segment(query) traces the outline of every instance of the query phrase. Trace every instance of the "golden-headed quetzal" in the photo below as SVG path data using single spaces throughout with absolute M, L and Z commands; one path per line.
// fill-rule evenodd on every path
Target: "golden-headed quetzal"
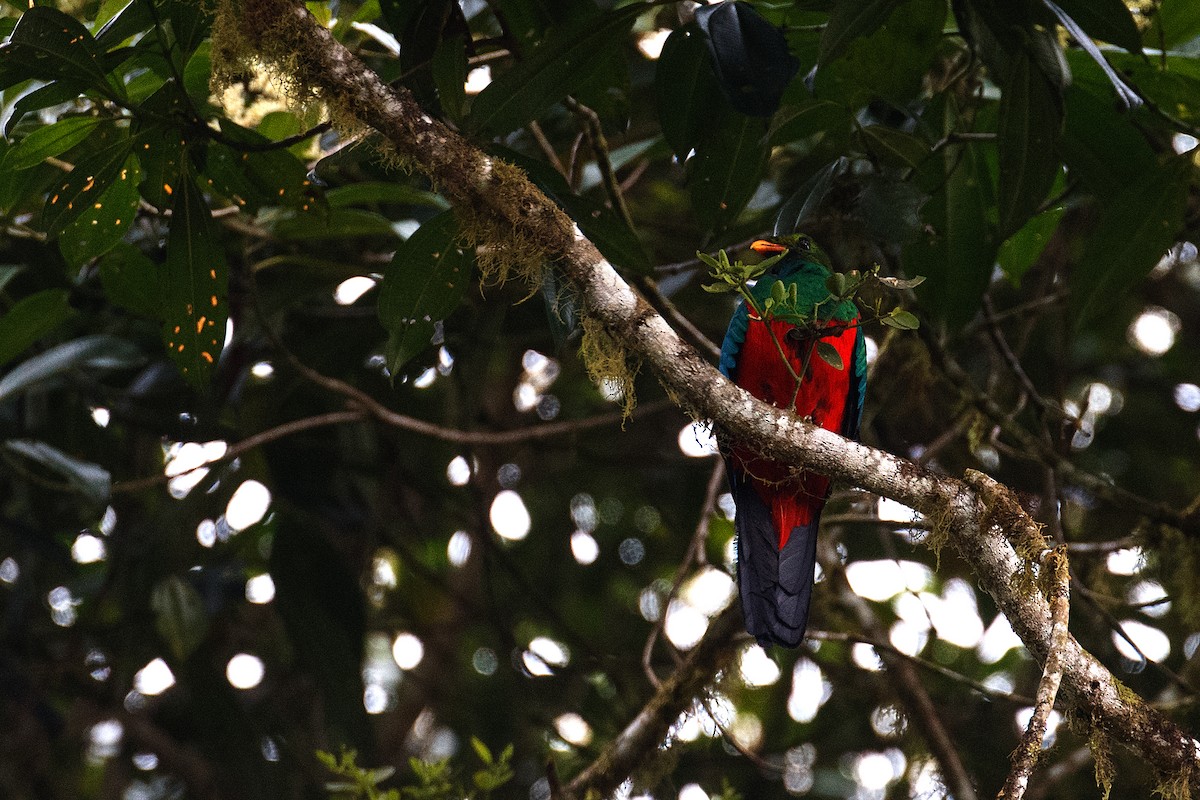
M 796 234 L 755 241 L 750 248 L 763 255 L 783 255 L 749 290 L 755 306 L 739 301 L 723 342 L 719 365 L 721 373 L 755 396 L 778 407 L 788 409 L 822 427 L 851 438 L 857 438 L 866 387 L 866 352 L 857 309 L 852 300 L 835 298 L 825 284 L 831 274 L 827 256 L 808 235 Z M 747 630 L 762 644 L 775 643 L 789 647 L 797 647 L 804 636 L 813 586 L 818 522 L 830 488 L 830 478 L 774 462 L 736 445 L 725 454 L 736 513 L 738 581 Z M 818 340 L 833 347 L 836 358 L 823 345 L 824 357 L 817 352 Z M 770 307 L 765 320 L 758 312 Z M 774 284 L 782 283 L 783 293 Z

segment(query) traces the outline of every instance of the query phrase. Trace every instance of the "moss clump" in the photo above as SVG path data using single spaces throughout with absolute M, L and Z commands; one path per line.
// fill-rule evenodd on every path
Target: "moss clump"
M 582 322 L 583 335 L 580 347 L 580 353 L 590 378 L 599 385 L 606 383 L 622 397 L 624 415 L 628 417 L 635 406 L 634 378 L 640 366 L 640 362 L 632 358 L 623 345 L 611 336 L 600 322 L 590 317 L 585 317 Z

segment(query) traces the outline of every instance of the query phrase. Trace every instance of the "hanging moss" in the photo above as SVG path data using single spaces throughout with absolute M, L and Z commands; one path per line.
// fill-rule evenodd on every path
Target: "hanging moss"
M 601 323 L 586 316 L 582 321 L 583 333 L 580 349 L 580 353 L 590 378 L 598 384 L 607 382 L 622 393 L 624 413 L 628 418 L 636 404 L 634 389 L 634 378 L 641 364 L 630 357 L 624 346 L 612 337 Z

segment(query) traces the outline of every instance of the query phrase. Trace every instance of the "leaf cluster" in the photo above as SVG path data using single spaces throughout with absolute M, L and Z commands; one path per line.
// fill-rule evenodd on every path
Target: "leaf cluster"
M 467 788 L 457 781 L 450 759 L 427 761 L 414 757 L 408 761 L 416 782 L 406 785 L 384 789 L 380 785 L 394 778 L 396 771 L 394 767 L 367 768 L 357 764 L 357 752 L 345 748 L 336 754 L 318 750 L 315 756 L 327 770 L 343 780 L 328 782 L 325 788 L 335 800 L 462 800 L 486 800 L 492 793 L 512 780 L 513 772 L 510 763 L 515 750 L 511 744 L 496 756 L 479 738 L 471 737 L 471 747 L 483 766 L 471 772 L 471 786 Z

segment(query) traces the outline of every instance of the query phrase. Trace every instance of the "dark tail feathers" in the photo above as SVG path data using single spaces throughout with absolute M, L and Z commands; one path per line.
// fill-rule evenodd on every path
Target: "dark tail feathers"
M 737 509 L 736 518 L 738 583 L 747 631 L 763 646 L 773 643 L 792 648 L 799 646 L 806 629 L 813 584 L 819 514 L 808 524 L 795 527 L 782 551 L 778 549 L 778 536 L 773 527 L 770 510 L 758 495 L 750 480 L 741 471 L 730 469 L 730 482 Z

